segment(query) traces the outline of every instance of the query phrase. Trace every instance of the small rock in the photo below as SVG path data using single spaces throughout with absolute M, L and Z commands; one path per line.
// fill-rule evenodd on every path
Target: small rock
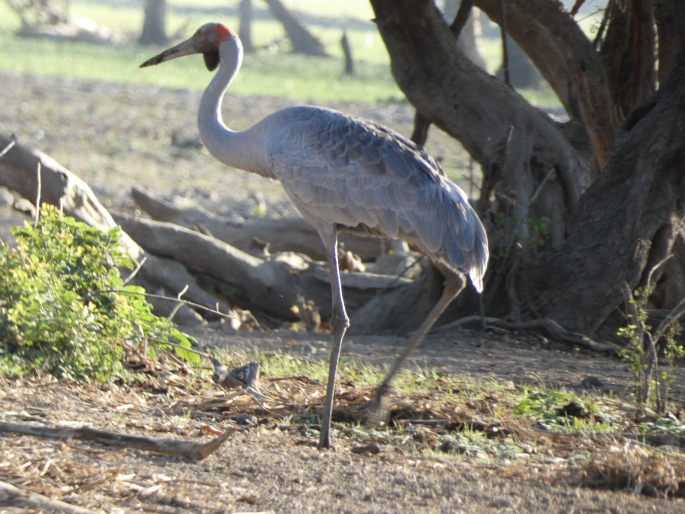
M 566 405 L 556 410 L 556 414 L 559 416 L 563 416 L 576 418 L 581 419 L 586 419 L 590 417 L 590 414 L 586 408 L 573 400 Z
M 240 414 L 231 418 L 237 425 L 246 426 L 251 426 L 256 425 L 258 420 L 254 415 L 246 414 Z
M 364 445 L 351 448 L 351 452 L 356 454 L 369 456 L 372 455 L 376 455 L 380 453 L 380 449 L 378 445 L 374 443 Z
M 580 388 L 585 389 L 600 389 L 605 387 L 604 382 L 598 377 L 590 375 L 584 378 L 579 384 Z

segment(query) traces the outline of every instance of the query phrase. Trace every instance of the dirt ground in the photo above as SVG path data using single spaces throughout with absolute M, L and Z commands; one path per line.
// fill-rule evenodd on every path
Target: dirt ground
M 133 450 L 117 450 L 77 440 L 52 441 L 22 436 L 0 436 L 0 479 L 26 490 L 102 512 L 614 512 L 685 512 L 685 501 L 580 487 L 577 459 L 589 457 L 585 447 L 563 455 L 553 451 L 531 458 L 485 458 L 464 453 L 448 455 L 417 451 L 410 440 L 382 439 L 369 445 L 335 432 L 335 451 L 316 450 L 316 430 L 269 417 L 238 429 L 218 451 L 199 463 Z M 132 210 L 128 189 L 137 184 L 161 195 L 185 195 L 225 214 L 248 214 L 265 199 L 269 215 L 292 212 L 278 184 L 221 167 L 196 145 L 194 122 L 199 93 L 111 84 L 0 74 L 0 128 L 48 153 L 89 182 L 104 203 L 113 210 Z M 49 380 L 11 381 L 0 378 L 0 422 L 80 425 L 153 437 L 209 440 L 203 428 L 210 425 L 220 430 L 232 425 L 226 416 L 190 415 L 177 407 L 207 393 L 170 388 L 161 391 L 117 385 L 83 385 Z M 619 397 L 625 396 L 630 379 L 624 364 L 534 336 L 463 330 L 433 333 L 410 366 L 514 383 L 541 383 L 582 391 L 581 382 L 589 377 L 601 377 L 606 391 Z M 199 340 L 228 348 L 282 349 L 317 359 L 327 357 L 328 337 L 324 334 L 278 331 L 231 334 L 209 328 L 196 331 Z M 398 348 L 398 337 L 354 337 L 347 339 L 343 358 L 355 357 L 374 363 L 388 363 Z M 291 102 L 272 99 L 227 97 L 225 116 L 240 128 Z M 333 107 L 363 115 L 407 133 L 414 113 L 407 106 L 348 104 Z M 438 132 L 428 149 L 453 168 L 463 162 L 463 153 Z M 681 371 L 674 387 L 675 402 L 685 406 L 685 377 Z M 605 453 L 625 451 L 625 441 L 607 441 L 596 449 Z M 248 399 L 232 406 L 231 419 L 255 407 Z M 2 226 L 12 225 L 16 218 L 4 207 Z M 1 512 L 24 512 L 24 508 L 5 506 L 0 494 Z

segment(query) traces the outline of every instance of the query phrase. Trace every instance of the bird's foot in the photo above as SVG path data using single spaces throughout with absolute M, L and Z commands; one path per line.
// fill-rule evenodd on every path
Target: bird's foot
M 366 426 L 370 428 L 382 428 L 387 427 L 390 412 L 389 405 L 387 398 L 387 394 L 389 391 L 389 386 L 381 385 L 376 391 L 373 399 L 369 403 L 367 410 Z

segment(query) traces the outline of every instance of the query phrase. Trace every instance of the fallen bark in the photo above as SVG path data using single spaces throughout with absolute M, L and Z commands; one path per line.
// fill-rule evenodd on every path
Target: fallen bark
M 301 217 L 290 217 L 279 219 L 253 218 L 240 222 L 235 222 L 207 211 L 200 206 L 190 206 L 180 207 L 153 195 L 142 188 L 134 187 L 130 193 L 139 207 L 155 220 L 173 223 L 211 236 L 253 255 L 262 255 L 265 242 L 271 252 L 290 252 L 303 253 L 315 260 L 325 261 L 327 257 L 319 236 L 315 229 Z M 364 261 L 375 260 L 382 252 L 383 240 L 372 238 L 366 238 L 351 234 L 342 233 L 339 238 L 346 249 L 357 255 Z
M 22 508 L 36 509 L 40 511 L 65 513 L 70 514 L 92 514 L 93 511 L 60 501 L 51 499 L 45 496 L 18 488 L 13 485 L 6 482 L 0 481 L 0 506 L 12 506 Z
M 122 448 L 133 448 L 169 456 L 183 457 L 199 461 L 205 458 L 218 449 L 237 429 L 228 429 L 221 435 L 206 443 L 201 443 L 189 441 L 151 438 L 96 429 L 85 426 L 75 427 L 52 427 L 41 425 L 4 422 L 0 422 L 0 433 L 9 433 L 34 436 L 45 439 L 77 439 L 95 442 L 107 446 Z

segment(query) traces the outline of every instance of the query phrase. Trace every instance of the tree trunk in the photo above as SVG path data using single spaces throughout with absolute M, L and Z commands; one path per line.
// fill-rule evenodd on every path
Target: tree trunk
M 489 210 L 497 224 L 489 227 L 491 246 L 497 250 L 490 253 L 511 261 L 502 267 L 511 270 L 486 276 L 486 302 L 498 303 L 509 276 L 515 271 L 518 249 L 538 244 L 540 230 L 535 227 L 536 220 L 548 220 L 549 226 L 542 245 L 557 249 L 563 242 L 567 230 L 566 217 L 575 210 L 580 195 L 589 182 L 589 163 L 569 142 L 562 130 L 545 114 L 533 107 L 514 91 L 473 64 L 454 43 L 454 38 L 441 14 L 432 2 L 372 0 L 378 27 L 390 54 L 392 72 L 399 86 L 421 114 L 461 142 L 467 150 L 482 166 L 485 181 L 478 204 L 480 211 Z M 499 313 L 510 311 L 517 317 L 516 301 L 513 297 L 507 304 L 496 307 Z
M 252 25 L 253 11 L 252 0 L 240 0 L 239 9 L 239 37 L 242 43 L 245 52 L 252 52 L 255 50 L 252 38 Z
M 355 74 L 355 69 L 353 56 L 350 42 L 346 31 L 344 31 L 341 40 L 341 47 L 343 51 L 344 59 L 344 74 L 351 76 Z
M 483 182 L 478 207 L 485 213 L 493 258 L 486 278 L 485 305 L 487 314 L 521 318 L 550 317 L 570 329 L 588 334 L 610 325 L 612 313 L 622 304 L 622 283 L 640 287 L 652 266 L 674 251 L 675 257 L 653 279 L 684 276 L 682 238 L 685 207 L 682 166 L 685 149 L 685 67 L 681 56 L 675 71 L 660 92 L 629 113 L 618 131 L 616 105 L 643 97 L 649 89 L 626 96 L 611 88 L 604 62 L 557 0 L 508 1 L 507 9 L 510 31 L 542 71 L 571 113 L 584 127 L 555 125 L 502 84 L 491 79 L 469 63 L 448 37 L 448 31 L 432 1 L 371 0 L 380 32 L 389 51 L 393 75 L 406 96 L 422 114 L 461 141 L 474 158 L 483 165 Z M 656 16 L 658 29 L 670 35 L 671 50 L 683 47 L 685 32 L 672 29 L 685 23 L 663 20 L 664 13 L 680 14 L 684 3 L 662 0 L 662 17 Z M 651 77 L 641 65 L 647 51 L 636 47 L 630 77 L 649 83 Z M 499 0 L 476 0 L 476 4 L 497 20 Z M 608 165 L 591 171 L 583 141 L 589 139 L 596 162 Z M 665 291 L 662 280 L 652 301 L 667 303 L 677 290 Z M 629 40 L 649 39 L 649 28 L 632 28 L 642 34 Z
M 685 60 L 685 47 L 676 67 L 660 92 L 629 114 L 617 137 L 614 155 L 597 180 L 583 197 L 571 222 L 571 230 L 564 246 L 546 265 L 536 271 L 547 276 L 549 289 L 540 296 L 540 307 L 548 315 L 570 329 L 591 333 L 596 331 L 622 301 L 621 287 L 625 281 L 632 287 L 643 286 L 650 269 L 673 251 L 674 245 L 684 230 L 685 206 L 685 175 L 682 164 L 685 159 Z M 662 274 L 657 272 L 654 281 Z
M 653 94 L 656 89 L 656 35 L 654 29 L 654 19 L 652 15 L 652 0 L 631 0 L 627 2 L 610 2 L 607 8 L 608 23 L 604 40 L 600 52 L 608 71 L 609 85 L 616 105 L 622 117 Z
M 326 56 L 328 55 L 323 44 L 291 13 L 280 0 L 265 0 L 269 7 L 273 15 L 282 25 L 292 45 L 293 52 L 317 56 Z
M 139 43 L 145 45 L 162 45 L 167 43 L 168 39 L 166 33 L 166 25 L 167 5 L 166 0 L 146 0 L 145 5 L 143 26 L 140 38 Z

